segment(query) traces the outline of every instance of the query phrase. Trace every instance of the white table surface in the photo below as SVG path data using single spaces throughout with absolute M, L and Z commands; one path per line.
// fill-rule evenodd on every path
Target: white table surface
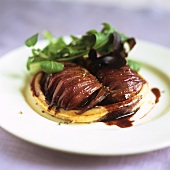
M 75 34 L 81 34 L 92 28 L 101 29 L 101 22 L 108 22 L 120 31 L 138 38 L 159 44 L 163 46 L 170 47 L 170 12 L 166 12 L 159 9 L 133 10 L 111 6 L 91 5 L 75 2 L 77 3 L 67 3 L 52 1 L 34 1 L 0 0 L 0 56 L 2 56 L 6 53 L 24 44 L 25 39 L 37 32 L 41 32 L 47 30 L 53 32 L 55 36 Z M 138 155 L 124 156 L 102 157 L 77 155 L 55 151 L 40 147 L 22 140 L 10 134 L 1 128 L 0 129 L 0 170 L 24 170 L 30 169 L 33 170 L 72 169 L 95 169 L 108 170 L 110 169 L 133 170 L 139 169 L 170 170 L 170 148 L 165 148 L 160 150 Z

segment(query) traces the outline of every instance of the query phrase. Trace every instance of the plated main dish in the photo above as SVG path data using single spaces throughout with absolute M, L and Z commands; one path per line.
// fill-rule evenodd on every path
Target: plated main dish
M 44 37 L 50 42 L 42 49 L 37 48 L 35 47 L 38 37 L 38 33 L 26 40 L 25 44 L 32 49 L 32 56 L 29 57 L 27 63 L 27 68 L 33 76 L 30 86 L 33 96 L 38 105 L 47 113 L 60 119 L 72 123 L 80 123 L 107 122 L 109 125 L 113 121 L 122 119 L 131 115 L 138 114 L 139 110 L 147 105 L 147 110 L 145 114 L 152 109 L 157 100 L 155 95 L 152 92 L 147 81 L 139 72 L 140 68 L 140 64 L 128 59 L 128 53 L 132 50 L 136 43 L 135 39 L 124 35 L 118 32 L 108 24 L 104 23 L 101 31 L 91 30 L 81 37 L 71 36 L 65 42 L 65 37 L 55 38 L 50 32 L 45 32 Z

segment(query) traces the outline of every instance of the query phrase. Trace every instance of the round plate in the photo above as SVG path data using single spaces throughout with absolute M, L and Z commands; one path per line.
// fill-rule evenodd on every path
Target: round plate
M 0 114 L 0 123 L 1 127 L 18 137 L 30 142 L 49 148 L 62 151 L 82 154 L 91 155 L 122 155 L 146 152 L 170 146 L 170 76 L 170 50 L 153 44 L 142 41 L 137 41 L 137 44 L 130 54 L 129 58 L 133 59 L 143 64 L 140 74 L 149 82 L 151 88 L 157 87 L 161 93 L 159 101 L 149 114 L 148 114 L 141 119 L 135 122 L 133 126 L 128 128 L 121 128 L 117 126 L 109 126 L 101 122 L 90 124 L 75 124 L 77 125 L 61 124 L 51 118 L 38 114 L 32 106 L 31 104 L 32 100 L 27 98 L 27 88 L 29 85 L 30 79 L 29 74 L 26 69 L 26 63 L 27 59 L 30 54 L 30 50 L 25 47 L 20 48 L 7 54 L 0 59 L 0 101 L 1 105 Z M 42 46 L 43 42 L 38 45 Z

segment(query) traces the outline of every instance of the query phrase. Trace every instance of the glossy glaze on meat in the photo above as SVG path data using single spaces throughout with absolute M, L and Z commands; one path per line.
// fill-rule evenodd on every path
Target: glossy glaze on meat
M 138 75 L 137 72 L 136 72 L 131 69 L 126 65 L 118 69 L 113 69 L 108 67 L 104 67 L 98 70 L 96 74 L 96 76 L 99 82 L 103 84 L 104 86 L 108 87 L 109 92 L 110 92 L 104 102 L 108 104 L 109 103 L 113 103 L 120 102 L 126 100 L 135 95 L 138 94 L 142 87 L 145 82 L 145 80 Z
M 63 71 L 58 73 L 48 74 L 44 73 L 41 80 L 41 84 L 42 90 L 46 98 L 46 101 L 49 105 L 50 110 L 54 105 L 56 109 L 61 108 L 67 110 L 72 110 L 76 109 L 80 110 L 80 114 L 89 109 L 95 107 L 100 106 L 104 106 L 108 111 L 108 115 L 100 120 L 102 121 L 111 120 L 126 114 L 130 113 L 135 105 L 141 100 L 141 96 L 139 97 L 135 97 L 140 91 L 142 87 L 145 82 L 145 80 L 139 76 L 136 72 L 132 70 L 126 65 L 118 69 L 115 69 L 107 67 L 102 67 L 92 74 L 86 69 L 81 66 L 68 62 L 63 63 L 65 66 Z
M 46 99 L 49 104 L 49 109 L 54 106 L 58 108 L 63 108 L 66 110 L 76 109 L 80 109 L 84 111 L 91 108 L 95 106 L 99 103 L 106 97 L 108 93 L 106 88 L 100 83 L 98 81 L 95 76 L 91 74 L 85 69 L 80 66 L 76 65 L 72 63 L 65 63 L 65 67 L 63 71 L 58 73 L 48 74 L 44 73 L 43 78 L 41 81 L 41 86 L 44 93 L 46 97 Z

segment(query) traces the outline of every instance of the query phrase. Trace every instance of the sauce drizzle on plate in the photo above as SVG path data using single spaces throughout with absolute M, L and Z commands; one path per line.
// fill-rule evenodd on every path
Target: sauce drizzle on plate
M 133 126 L 133 124 L 134 120 L 130 120 L 133 115 L 134 114 L 127 116 L 126 116 L 119 119 L 118 119 L 111 121 L 105 122 L 105 124 L 110 125 L 108 126 L 115 125 L 121 128 L 125 128 Z
M 153 94 L 154 94 L 156 98 L 155 103 L 158 103 L 159 101 L 160 96 L 161 96 L 160 90 L 157 88 L 152 88 L 151 90 Z

